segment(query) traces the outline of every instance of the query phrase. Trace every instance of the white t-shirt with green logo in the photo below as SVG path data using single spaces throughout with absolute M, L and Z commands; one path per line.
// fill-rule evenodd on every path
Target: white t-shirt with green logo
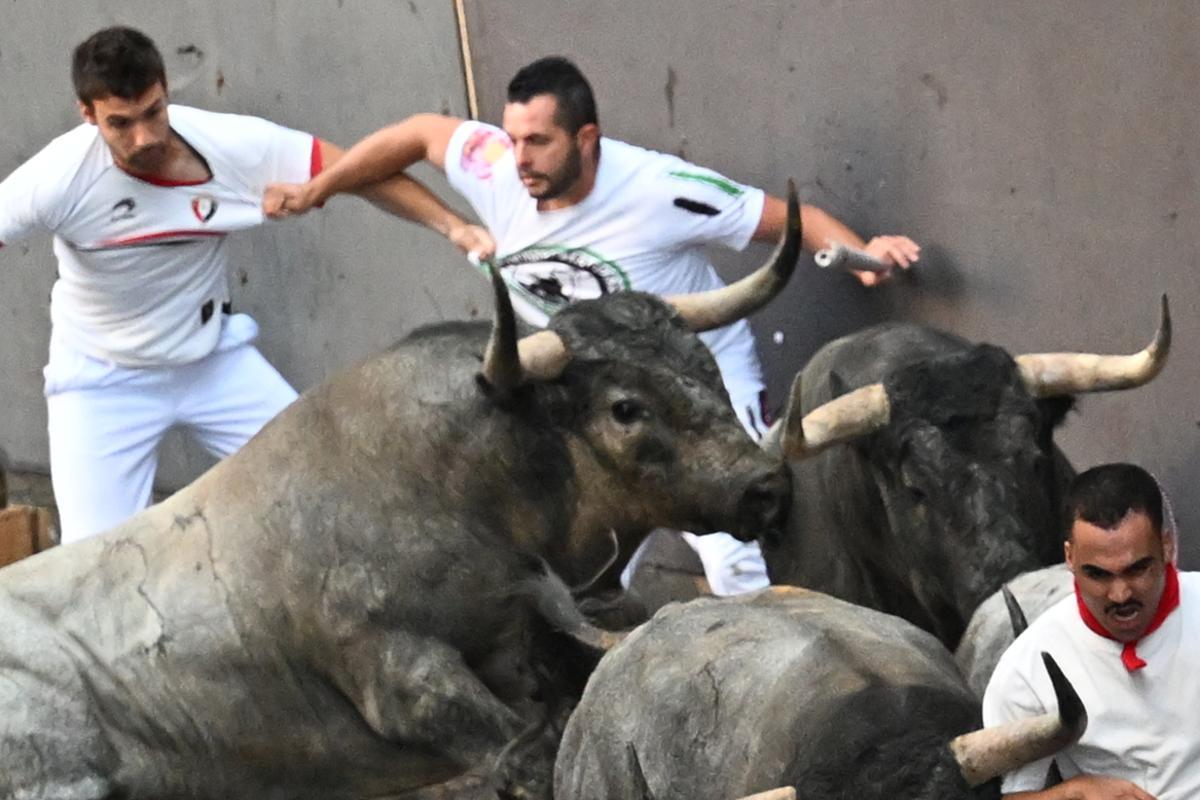
M 582 202 L 567 208 L 541 212 L 519 179 L 509 138 L 502 129 L 471 120 L 460 125 L 450 140 L 444 164 L 451 185 L 467 198 L 497 242 L 497 259 L 518 313 L 531 325 L 544 326 L 551 314 L 568 303 L 629 289 L 664 295 L 691 293 L 723 286 L 703 247 L 713 242 L 741 251 L 748 243 L 761 218 L 765 194 L 761 190 L 742 185 L 676 157 L 606 138 L 601 140 L 601 155 L 595 186 Z M 744 320 L 701 336 L 716 358 L 734 405 L 757 396 L 764 384 L 749 324 Z

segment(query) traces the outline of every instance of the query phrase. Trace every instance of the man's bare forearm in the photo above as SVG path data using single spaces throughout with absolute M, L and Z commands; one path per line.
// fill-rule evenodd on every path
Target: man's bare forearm
M 450 209 L 429 189 L 422 183 L 406 174 L 401 174 L 353 191 L 379 208 L 391 214 L 422 225 L 443 235 L 447 234 L 452 225 L 465 222 Z
M 358 192 L 400 174 L 411 165 L 423 160 L 428 160 L 441 169 L 446 143 L 461 120 L 430 114 L 419 114 L 372 133 L 344 152 L 336 161 L 309 182 L 305 188 L 312 205 L 321 204 L 337 193 Z

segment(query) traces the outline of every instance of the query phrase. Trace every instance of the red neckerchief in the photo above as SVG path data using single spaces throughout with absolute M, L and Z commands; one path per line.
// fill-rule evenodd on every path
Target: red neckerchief
M 1165 571 L 1165 582 L 1164 589 L 1153 618 L 1141 638 L 1145 637 L 1154 632 L 1179 605 L 1180 601 L 1179 586 L 1177 571 L 1173 564 L 1167 563 Z M 1112 640 L 1116 640 L 1088 609 L 1081 597 L 1077 581 L 1075 591 L 1080 616 L 1088 628 L 1100 636 Z M 1146 662 L 1137 655 L 1135 647 L 1139 640 L 1125 642 L 1121 655 L 1121 660 L 1128 671 L 1133 672 L 1146 666 Z

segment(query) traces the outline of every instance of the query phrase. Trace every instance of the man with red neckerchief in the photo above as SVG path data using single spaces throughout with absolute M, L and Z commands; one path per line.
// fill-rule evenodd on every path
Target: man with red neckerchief
M 989 726 L 1055 709 L 1054 692 L 1040 667 L 1040 652 L 1050 652 L 1078 692 L 1090 717 L 1087 729 L 1080 741 L 1054 757 L 1064 782 L 1044 789 L 1050 762 L 1041 760 L 1003 777 L 1004 796 L 1056 800 L 1183 800 L 1200 796 L 1200 726 L 1194 721 L 1200 698 L 1200 573 L 1179 573 L 1174 564 L 1176 549 L 1175 530 L 1164 530 L 1162 492 L 1149 473 L 1131 464 L 1109 464 L 1083 472 L 1070 484 L 1065 501 L 1066 560 L 1075 577 L 1075 596 L 1064 599 L 1035 620 L 1002 657 L 986 690 L 983 705 L 984 724 Z

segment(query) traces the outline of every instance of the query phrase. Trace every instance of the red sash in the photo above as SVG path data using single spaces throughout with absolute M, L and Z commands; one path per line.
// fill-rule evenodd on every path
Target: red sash
M 1177 570 L 1173 564 L 1167 563 L 1165 571 L 1165 582 L 1164 589 L 1153 618 L 1141 638 L 1145 637 L 1159 628 L 1172 611 L 1178 607 L 1180 602 L 1179 585 Z M 1089 629 L 1107 639 L 1116 640 L 1088 609 L 1081 597 L 1077 581 L 1075 591 L 1080 616 Z M 1136 645 L 1139 640 L 1125 642 L 1121 655 L 1122 662 L 1128 671 L 1132 672 L 1146 666 L 1146 662 L 1136 654 Z

